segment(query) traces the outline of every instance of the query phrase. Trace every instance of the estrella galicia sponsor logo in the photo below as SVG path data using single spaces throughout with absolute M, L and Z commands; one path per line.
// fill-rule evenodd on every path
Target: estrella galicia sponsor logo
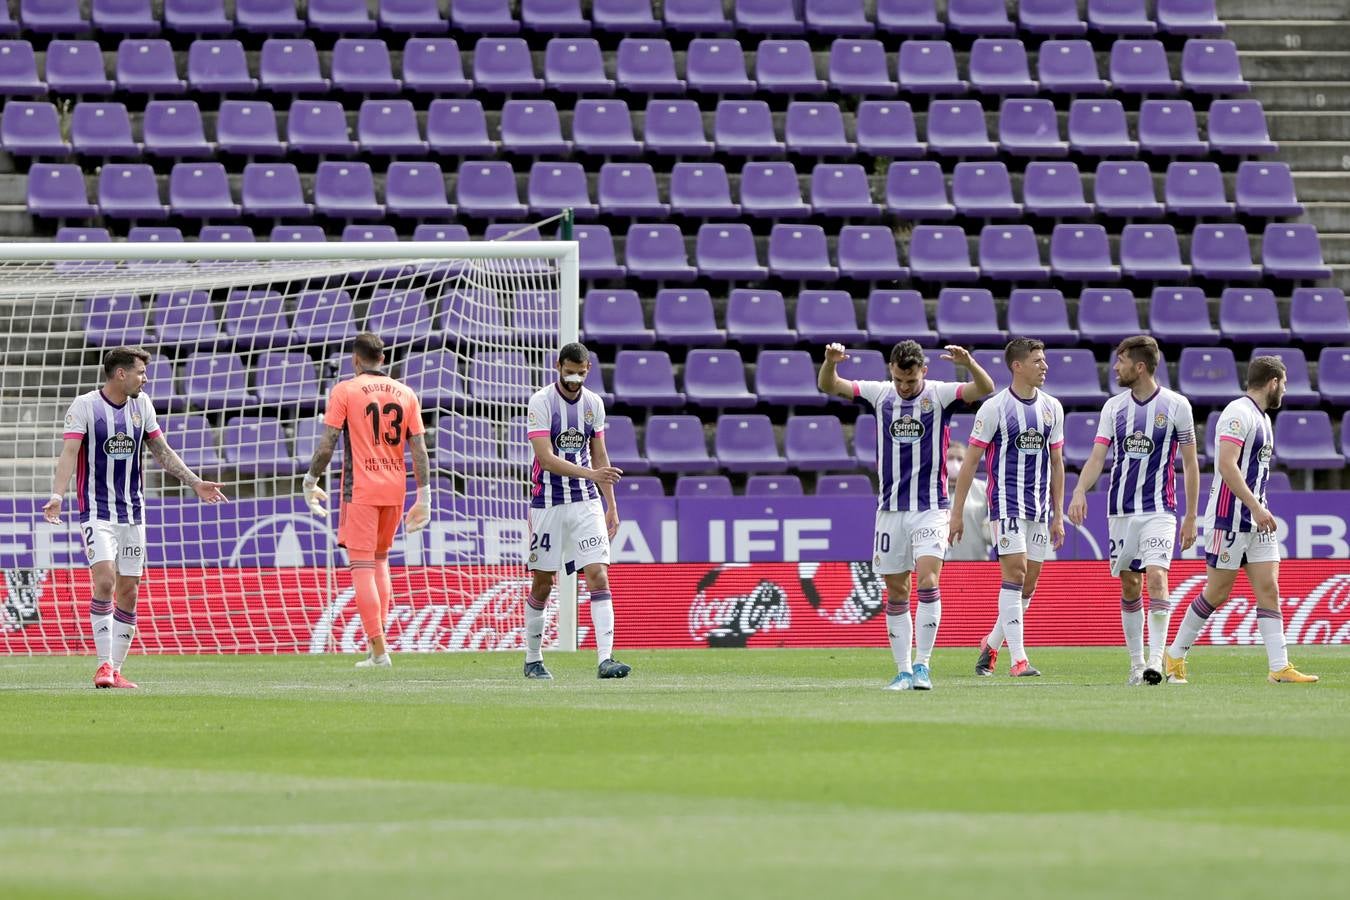
M 892 422 L 890 430 L 893 438 L 904 443 L 914 443 L 921 439 L 926 431 L 922 421 L 909 415 L 905 415 Z
M 1017 436 L 1016 445 L 1019 450 L 1024 453 L 1041 453 L 1045 447 L 1045 437 L 1040 431 L 1024 431 Z
M 133 454 L 135 447 L 135 442 L 129 435 L 119 432 L 108 437 L 104 443 L 104 451 L 111 459 L 122 460 L 129 459 Z
M 585 436 L 581 430 L 574 428 L 570 428 L 557 435 L 556 446 L 559 451 L 566 453 L 577 453 L 583 449 L 585 442 Z
M 1154 442 L 1150 436 L 1140 431 L 1136 431 L 1125 438 L 1124 445 L 1124 452 L 1127 457 L 1133 459 L 1146 459 L 1151 456 L 1155 448 Z

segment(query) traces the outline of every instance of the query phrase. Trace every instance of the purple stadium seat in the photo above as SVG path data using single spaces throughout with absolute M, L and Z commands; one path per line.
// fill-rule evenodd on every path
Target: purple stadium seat
M 1086 463 L 1093 449 L 1099 422 L 1099 414 L 1095 412 L 1072 412 L 1066 414 L 1063 426 L 1064 440 L 1063 454 L 1065 463 L 1079 470 Z M 1110 464 L 1110 457 L 1108 453 L 1108 468 Z
M 772 118 L 768 104 L 762 100 L 721 100 L 717 105 L 714 120 L 714 139 L 719 150 L 734 155 L 753 157 L 781 157 L 784 153 L 784 146 L 775 136 Z M 651 147 L 650 136 L 647 144 Z
M 1193 274 L 1200 277 L 1234 281 L 1249 281 L 1260 279 L 1261 267 L 1253 264 L 1247 232 L 1242 226 L 1234 224 L 1201 224 L 1194 227 L 1191 244 L 1191 261 Z
M 1010 35 L 1016 32 L 1016 26 L 1009 20 L 1006 5 L 1002 0 L 948 0 L 948 22 L 950 27 L 958 33 L 980 35 Z
M 915 340 L 923 347 L 934 347 L 938 341 L 938 334 L 930 328 L 923 299 L 917 290 L 878 290 L 870 292 L 867 306 L 866 325 L 870 341 L 890 344 L 907 339 Z
M 823 228 L 817 225 L 780 223 L 773 226 L 768 244 L 768 266 L 771 274 L 788 280 L 832 282 L 838 278 L 838 269 L 830 264 L 826 236 Z
M 302 292 L 293 319 L 293 332 L 297 343 L 322 345 L 326 346 L 341 345 L 345 347 L 358 333 L 354 320 L 354 309 L 351 296 L 345 289 Z
M 935 154 L 958 157 L 991 156 L 996 154 L 996 145 L 990 142 L 983 110 L 978 100 L 956 100 L 952 101 L 934 101 L 929 108 L 927 138 L 929 149 Z
M 672 168 L 669 188 L 671 205 L 686 215 L 717 217 L 739 217 L 740 205 L 731 202 L 729 180 L 726 171 L 720 163 L 678 163 Z
M 677 77 L 673 50 L 669 42 L 662 38 L 625 38 L 620 41 L 616 56 L 616 82 L 627 90 L 637 93 L 656 95 L 684 94 L 685 82 Z
M 473 84 L 464 77 L 462 58 L 456 41 L 448 38 L 411 38 L 406 44 L 403 51 L 401 76 L 405 89 L 442 96 L 449 95 L 461 95 L 471 92 Z
M 979 38 L 973 42 L 969 62 L 970 86 L 980 92 L 988 94 L 1001 94 L 1034 95 L 1038 88 L 1037 82 L 1032 79 L 1025 47 L 1019 39 Z
M 445 333 L 450 343 L 458 340 L 489 341 L 501 341 L 507 334 L 504 312 L 500 304 L 476 288 L 462 288 L 444 295 L 442 302 Z
M 590 200 L 585 170 L 579 163 L 538 161 L 531 167 L 527 191 L 528 204 L 532 212 L 541 215 L 552 215 L 571 208 L 578 219 L 593 219 L 600 209 Z
M 842 114 L 838 105 L 832 102 L 817 102 L 795 101 L 789 104 L 785 122 L 785 144 L 790 152 L 808 156 L 825 157 L 845 156 L 852 157 L 856 151 L 856 144 L 847 140 Z
M 624 498 L 632 497 L 639 498 L 661 498 L 665 497 L 664 487 L 659 477 L 650 475 L 633 476 L 629 475 L 630 467 L 616 464 L 625 471 L 625 476 L 615 487 L 617 496 Z M 610 442 L 609 430 L 613 430 L 611 425 L 606 430 L 606 444 Z M 614 458 L 611 451 L 610 458 Z M 613 420 L 607 419 L 607 423 Z
M 898 75 L 900 87 L 907 92 L 932 95 L 961 94 L 966 91 L 967 82 L 959 77 L 955 55 L 951 44 L 944 40 L 907 40 L 901 44 L 898 57 Z
M 209 352 L 197 352 L 187 357 L 183 380 L 183 393 L 192 409 L 213 411 L 255 403 L 256 399 L 248 388 L 248 377 L 243 361 L 233 354 L 220 355 Z
M 1094 224 L 1061 224 L 1054 227 L 1050 244 L 1050 263 L 1053 274 L 1057 277 L 1075 281 L 1114 281 L 1120 279 L 1120 268 L 1112 263 L 1108 237 L 1103 226 Z
M 508 0 L 450 0 L 450 18 L 457 29 L 468 33 L 496 35 L 518 33 L 521 25 L 512 15 Z
M 521 21 L 525 30 L 530 32 L 551 35 L 590 34 L 592 21 L 582 14 L 580 0 L 521 0 L 520 7 Z
M 662 100 L 649 101 L 644 116 L 644 139 L 647 149 L 653 152 L 681 156 L 706 156 L 712 154 L 713 144 L 708 141 L 704 132 L 701 112 L 697 103 L 691 100 Z
M 755 75 L 759 90 L 771 93 L 798 94 L 818 94 L 825 92 L 825 81 L 816 78 L 814 62 L 810 46 L 805 40 L 764 40 L 758 46 L 755 53 Z
M 350 155 L 355 153 L 358 144 L 350 138 L 345 108 L 342 103 L 332 100 L 310 101 L 297 99 L 291 106 L 287 116 L 287 142 L 290 149 L 304 153 Z
M 1007 332 L 999 328 L 994 301 L 990 292 L 982 289 L 954 288 L 943 288 L 937 302 L 936 321 L 937 329 L 942 341 L 967 346 L 986 344 L 1001 344 L 1007 341 Z
M 876 15 L 878 29 L 886 33 L 900 35 L 908 37 L 939 36 L 945 32 L 945 25 L 938 19 L 935 0 L 877 0 Z
M 1078 329 L 1082 338 L 1090 342 L 1114 345 L 1125 338 L 1142 333 L 1136 298 L 1126 290 L 1085 289 L 1080 296 L 1078 307 Z
M 158 187 L 153 168 L 147 164 L 109 164 L 101 168 L 98 189 L 98 204 L 104 217 L 135 220 L 167 218 L 168 209 L 160 200 Z
M 298 18 L 294 7 L 290 4 L 280 4 L 270 0 L 236 0 L 235 7 L 236 22 L 240 29 L 253 34 L 276 35 L 298 35 L 304 33 L 305 23 Z
M 881 207 L 872 201 L 868 176 L 862 165 L 855 163 L 817 163 L 812 171 L 810 207 L 817 213 L 829 216 L 874 220 L 881 218 Z
M 999 143 L 1002 150 L 1016 155 L 1045 158 L 1053 158 L 1067 156 L 1069 144 L 1060 138 L 1057 112 L 1052 101 L 1045 99 L 1005 99 L 1001 105 L 999 123 Z
M 911 274 L 919 279 L 938 282 L 959 281 L 972 281 L 978 278 L 979 270 L 970 263 L 969 249 L 965 233 L 959 226 L 946 226 L 919 225 L 912 230 L 909 247 L 909 261 Z
M 119 90 L 150 94 L 176 94 L 184 92 L 186 85 L 178 76 L 172 47 L 167 40 L 154 38 L 146 39 L 134 39 L 128 38 L 119 43 L 116 60 L 116 80 Z
M 786 454 L 790 467 L 800 471 L 828 471 L 849 470 L 855 467 L 852 455 L 848 452 L 840 419 L 831 415 L 799 415 L 788 418 L 785 433 L 785 444 Z
M 1053 394 L 1067 406 L 1099 407 L 1106 398 L 1102 390 L 1095 355 L 1091 350 L 1064 350 L 1052 349 L 1047 352 L 1047 360 L 1053 380 Z
M 84 307 L 84 328 L 85 340 L 88 345 L 102 347 L 129 346 L 142 346 L 150 343 L 147 316 L 138 297 L 127 295 L 96 296 L 87 300 Z
M 258 80 L 251 76 L 242 42 L 231 39 L 208 40 L 200 39 L 192 42 L 188 51 L 187 75 L 190 87 L 195 91 L 226 94 L 251 93 L 257 89 Z
M 598 182 L 598 203 L 601 211 L 612 215 L 634 217 L 667 216 L 671 206 L 660 201 L 655 172 L 648 163 L 606 163 L 601 167 Z M 584 172 L 581 176 L 584 185 Z
M 1201 405 L 1224 405 L 1241 394 L 1235 360 L 1231 350 L 1224 347 L 1187 347 L 1181 351 L 1178 366 L 1178 390 L 1189 398 L 1193 403 Z
M 793 0 L 734 0 L 733 15 L 737 31 L 760 35 L 795 35 L 804 33 L 805 26 L 798 16 Z
M 169 182 L 169 206 L 174 214 L 198 219 L 237 218 L 240 213 L 240 206 L 233 201 L 227 171 L 222 163 L 185 163 L 174 165 Z
M 734 289 L 729 296 L 726 309 L 726 334 L 731 340 L 743 343 L 766 345 L 789 345 L 797 343 L 796 330 L 788 328 L 785 302 L 781 293 L 775 290 Z
M 298 171 L 293 164 L 285 163 L 272 164 L 250 163 L 245 167 L 242 179 L 241 200 L 245 212 L 252 215 L 277 217 L 290 216 L 306 217 L 313 214 L 313 208 L 305 202 Z
M 127 35 L 157 35 L 160 31 L 160 21 L 152 12 L 150 0 L 91 0 L 91 18 L 96 30 L 104 34 Z
M 1220 334 L 1211 323 L 1207 299 L 1203 289 L 1192 287 L 1160 287 L 1153 290 L 1149 315 L 1149 332 L 1162 342 L 1208 346 L 1220 343 Z
M 891 97 L 898 93 L 899 88 L 891 76 L 884 45 L 881 41 L 869 39 L 858 40 L 841 38 L 832 43 L 828 59 L 828 80 L 833 89 L 844 94 Z
M 1086 33 L 1087 26 L 1079 14 L 1077 0 L 1023 0 L 1018 4 L 1019 30 L 1026 33 L 1040 35 L 1080 35 Z
M 754 406 L 758 398 L 746 388 L 745 365 L 738 351 L 724 348 L 715 350 L 703 349 L 689 350 L 684 369 L 684 387 L 687 400 L 696 405 L 717 408 L 741 408 Z
M 399 240 L 397 229 L 391 225 L 380 224 L 376 225 L 351 223 L 344 226 L 339 239 L 344 242 L 395 242 Z M 356 276 L 365 280 L 375 280 L 388 277 L 397 277 L 403 272 L 399 267 L 389 269 L 364 272 Z M 376 274 L 382 272 L 394 273 L 390 275 Z M 376 291 L 377 295 L 386 289 L 380 289 Z
M 1189 90 L 1203 93 L 1222 94 L 1244 93 L 1250 91 L 1251 85 L 1242 76 L 1236 45 L 1232 40 L 1215 40 L 1193 39 L 1185 42 L 1182 52 L 1181 63 L 1182 84 Z
M 820 34 L 850 36 L 870 36 L 874 29 L 872 22 L 866 16 L 863 0 L 805 0 L 803 7 L 804 17 L 809 31 Z
M 1179 90 L 1179 84 L 1171 76 L 1164 45 L 1159 40 L 1133 40 L 1117 39 L 1111 46 L 1109 77 L 1114 89 L 1122 93 L 1145 94 L 1176 94 Z
M 307 15 L 309 26 L 319 32 L 343 35 L 362 35 L 374 33 L 377 26 L 371 17 L 366 0 L 309 0 L 307 7 Z
M 259 402 L 264 405 L 275 406 L 296 406 L 307 412 L 317 408 L 322 395 L 316 366 L 306 352 L 268 352 L 260 354 L 254 365 L 254 387 Z
M 1226 200 L 1223 175 L 1217 164 L 1209 162 L 1185 162 L 1177 161 L 1169 164 L 1165 180 L 1164 193 L 1169 214 L 1192 216 L 1233 216 L 1234 205 Z
M 1350 347 L 1325 347 L 1320 353 L 1318 361 L 1318 372 L 1319 390 L 1324 401 L 1343 407 L 1350 402 Z
M 233 22 L 226 17 L 223 0 L 164 0 L 163 7 L 164 24 L 170 30 L 182 34 L 196 35 L 219 34 L 226 34 L 233 30 Z
M 664 344 L 712 347 L 726 345 L 727 332 L 717 327 L 710 295 L 706 289 L 666 289 L 657 292 L 653 323 L 657 337 Z
M 824 344 L 837 341 L 849 345 L 864 342 L 867 333 L 858 327 L 856 312 L 852 298 L 847 292 L 839 290 L 805 290 L 798 295 L 795 321 L 799 339 L 808 343 Z
M 260 83 L 265 88 L 273 91 L 296 94 L 328 91 L 330 81 L 321 74 L 317 50 L 313 42 L 306 39 L 268 38 L 263 44 L 259 60 Z
M 224 152 L 245 155 L 251 157 L 284 155 L 285 147 L 278 136 L 276 115 L 271 104 L 264 101 L 223 100 L 220 105 L 216 125 L 217 148 Z
M 1193 107 L 1184 100 L 1147 100 L 1142 103 L 1138 124 L 1138 135 L 1140 147 L 1144 150 L 1166 156 L 1186 156 L 1205 155 L 1209 149 L 1207 143 L 1200 139 Z
M 601 31 L 622 34 L 651 34 L 661 32 L 662 24 L 653 17 L 649 0 L 593 0 L 591 7 L 591 14 L 595 27 Z
M 43 218 L 86 218 L 96 214 L 96 207 L 89 203 L 83 173 L 78 165 L 64 164 L 34 163 L 29 169 L 26 206 L 31 215 Z
M 691 41 L 686 54 L 686 78 L 688 87 L 697 92 L 716 95 L 730 95 L 753 94 L 757 88 L 755 82 L 747 76 L 746 55 L 738 40 L 726 38 L 699 38 Z
M 1029 162 L 1025 169 L 1022 186 L 1024 208 L 1027 213 L 1049 217 L 1085 218 L 1092 215 L 1095 206 L 1085 201 L 1080 173 L 1073 162 Z
M 836 249 L 838 265 L 842 277 L 855 280 L 872 282 L 898 280 L 907 276 L 908 270 L 900 264 L 898 242 L 889 225 L 848 225 L 840 229 Z
M 578 100 L 573 112 L 572 129 L 574 150 L 584 153 L 598 154 L 610 157 L 640 155 L 644 145 L 635 139 L 629 109 L 625 101 L 613 99 L 601 100 Z
M 324 227 L 319 225 L 303 225 L 299 226 L 285 225 L 275 225 L 270 232 L 268 238 L 269 242 L 296 242 L 321 243 L 328 241 L 328 234 Z
M 331 59 L 332 84 L 334 89 L 363 94 L 397 93 L 402 87 L 401 81 L 394 77 L 388 47 L 382 39 L 341 38 L 334 43 Z
M 876 455 L 877 433 L 875 416 L 870 413 L 859 414 L 855 422 L 853 446 L 856 460 L 861 467 L 867 469 L 875 469 L 877 462 Z
M 142 126 L 146 151 L 152 155 L 170 158 L 188 158 L 209 157 L 214 155 L 214 149 L 206 140 L 200 109 L 195 101 L 152 101 L 146 105 Z
M 0 117 L 0 144 L 10 155 L 18 157 L 66 157 L 70 151 L 70 145 L 62 136 L 60 119 L 55 106 L 47 102 L 32 102 L 10 101 L 4 105 Z
M 390 164 L 387 172 L 385 188 L 386 210 L 392 215 L 413 218 L 442 218 L 454 216 L 455 208 L 448 202 L 443 171 L 435 162 L 396 162 Z
M 519 200 L 514 172 L 510 163 L 498 161 L 465 161 L 458 170 L 457 195 L 457 204 L 461 213 L 477 217 L 514 219 L 523 217 L 529 211 Z
M 1149 280 L 1164 280 L 1168 281 L 1186 279 L 1190 272 L 1190 267 L 1182 263 L 1179 243 L 1175 229 L 1168 224 L 1132 224 L 1125 227 L 1121 235 L 1120 252 L 1121 269 L 1125 276 Z
M 1346 458 L 1335 448 L 1332 424 L 1327 412 L 1320 410 L 1286 410 L 1276 415 L 1274 425 L 1274 438 L 1280 464 L 1289 469 L 1306 470 L 1310 488 L 1311 470 L 1326 469 L 1342 469 Z
M 1218 19 L 1215 0 L 1158 0 L 1156 10 L 1158 23 L 1162 31 L 1169 34 L 1192 36 L 1213 36 L 1222 35 L 1225 31 L 1225 25 Z
M 612 94 L 616 83 L 607 76 L 599 43 L 593 38 L 557 38 L 550 39 L 546 47 L 544 65 L 545 84 L 550 89 L 579 94 Z
M 638 347 L 651 346 L 655 341 L 655 331 L 646 327 L 641 303 L 636 292 L 628 289 L 614 290 L 592 289 L 586 293 L 582 308 L 582 330 L 587 339 L 611 345 Z
M 415 227 L 412 240 L 417 241 L 466 241 L 470 240 L 467 228 L 463 225 L 420 224 Z
M 426 135 L 429 147 L 434 152 L 463 157 L 481 154 L 486 157 L 496 155 L 497 143 L 488 138 L 486 118 L 481 101 L 474 99 L 439 99 L 433 101 L 428 108 L 426 123 Z
M 370 99 L 361 103 L 357 123 L 358 141 L 363 151 L 382 155 L 425 154 L 428 146 L 420 137 L 416 111 L 410 101 L 404 100 Z
M 477 41 L 474 48 L 473 67 L 473 80 L 477 88 L 500 93 L 539 93 L 544 87 L 543 81 L 535 77 L 530 49 L 525 40 L 520 38 L 483 37 Z
M 717 464 L 709 454 L 702 423 L 698 417 L 690 415 L 653 415 L 648 421 L 645 433 L 646 455 L 651 467 L 661 472 L 686 473 L 712 472 L 716 470 Z
M 70 133 L 73 148 L 77 155 L 103 159 L 122 158 L 138 159 L 142 152 L 142 145 L 133 139 L 129 113 L 122 103 L 86 102 L 75 104 L 70 115 Z
M 1247 161 L 1240 164 L 1237 172 L 1235 193 L 1236 205 L 1239 212 L 1262 217 L 1303 215 L 1304 207 L 1297 199 L 1293 176 L 1288 163 Z
M 215 445 L 215 432 L 205 417 L 200 415 L 183 415 L 160 419 L 161 430 L 170 435 L 175 450 L 186 465 L 198 473 L 219 471 L 224 464 Z M 160 400 L 157 392 L 155 399 Z
M 650 465 L 638 450 L 636 434 L 631 418 L 624 416 L 607 416 L 604 437 L 607 451 L 612 464 L 622 469 L 626 476 L 620 484 L 627 484 L 638 479 L 628 477 L 630 473 L 646 472 L 650 470 Z
M 557 109 L 552 101 L 541 99 L 527 100 L 508 100 L 501 109 L 500 130 L 502 146 L 506 151 L 524 155 L 559 155 L 568 153 L 572 145 L 562 137 L 561 124 Z
M 607 226 L 601 225 L 587 225 L 576 229 L 574 233 L 579 246 L 580 260 L 580 277 L 588 279 L 619 278 L 627 274 L 627 268 L 617 263 L 612 235 Z
M 765 350 L 759 353 L 756 364 L 755 393 L 761 402 L 790 406 L 820 406 L 825 404 L 828 398 L 817 389 L 815 366 L 809 352 L 804 350 L 773 351 Z
M 667 0 L 663 5 L 664 19 L 666 26 L 677 33 L 702 34 L 717 34 L 728 33 L 734 30 L 732 23 L 726 17 L 721 0 Z
M 1317 406 L 1320 401 L 1318 392 L 1312 387 L 1307 359 L 1303 350 L 1297 347 L 1269 347 L 1257 346 L 1252 349 L 1251 356 L 1275 356 L 1285 364 L 1287 376 L 1286 392 L 1283 401 L 1285 406 Z
M 1331 277 L 1331 269 L 1324 264 L 1320 242 L 1315 226 L 1308 224 L 1271 222 L 1266 225 L 1262 243 L 1262 263 L 1267 274 L 1279 278 L 1304 279 L 1319 279 Z
M 240 476 L 269 477 L 295 475 L 301 467 L 296 458 L 290 455 L 289 446 L 280 421 L 272 416 L 239 415 L 232 418 L 224 425 L 221 437 L 226 466 L 235 469 Z
M 1087 17 L 1092 30 L 1100 33 L 1114 35 L 1151 35 L 1157 32 L 1157 26 L 1148 16 L 1145 0 L 1087 0 Z
M 1023 224 L 1005 225 L 988 224 L 982 229 L 979 244 L 979 267 L 985 277 L 1021 283 L 1047 281 L 1050 269 L 1042 262 L 1037 236 L 1031 226 Z
M 870 380 L 885 381 L 889 379 L 887 357 L 877 350 L 867 349 L 849 349 L 847 358 L 839 363 L 837 370 L 839 376 L 849 381 Z
M 502 461 L 493 423 L 456 413 L 442 416 L 433 432 L 427 439 L 436 467 L 442 471 L 484 474 L 489 468 Z
M 918 140 L 914 117 L 910 105 L 903 101 L 881 101 L 869 100 L 859 103 L 855 119 L 857 145 L 859 150 L 877 156 L 887 156 L 900 159 L 918 158 L 924 156 L 924 147 Z
M 797 497 L 803 496 L 804 492 L 800 479 L 795 475 L 752 475 L 747 478 L 746 487 L 744 495 L 748 497 L 782 497 L 786 496 Z
M 1138 143 L 1130 138 L 1123 106 L 1118 100 L 1106 99 L 1080 99 L 1073 101 L 1070 110 L 1068 127 L 1070 148 L 1075 151 L 1094 156 L 1108 156 L 1116 154 L 1134 155 L 1139 149 Z
M 1318 344 L 1350 343 L 1350 306 L 1340 288 L 1328 287 L 1324 288 L 1296 288 L 1293 292 L 1290 305 L 1290 321 L 1292 336 L 1298 340 Z
M 1082 39 L 1048 40 L 1041 45 L 1038 56 L 1037 74 L 1041 89 L 1051 93 L 1078 94 L 1101 94 L 1107 90 L 1108 84 L 1100 76 L 1094 51 L 1090 42 Z
M 369 302 L 364 329 L 377 334 L 389 344 L 425 345 L 432 340 L 433 332 L 439 330 L 433 305 L 425 302 L 424 291 L 380 288 L 374 292 Z
M 1058 289 L 1018 289 L 1011 292 L 1007 308 L 1008 333 L 1016 335 L 1032 335 L 1052 346 L 1066 346 L 1078 344 L 1079 332 L 1070 327 L 1065 299 Z
M 678 226 L 671 224 L 643 224 L 635 223 L 629 227 L 625 241 L 625 262 L 630 276 L 660 281 L 683 281 L 694 280 L 698 271 L 689 264 L 683 237 Z
M 277 291 L 251 290 L 233 290 L 228 295 L 225 309 L 224 330 L 233 341 L 234 350 L 245 353 L 270 347 L 285 347 L 291 340 L 291 327 L 286 318 L 284 298 Z
M 43 96 L 47 94 L 48 87 L 39 76 L 33 46 L 27 40 L 1 40 L 0 45 L 0 96 Z M 59 87 L 60 64 L 64 61 L 48 47 L 48 80 L 52 82 L 54 74 Z M 103 77 L 82 79 L 91 82 L 99 94 L 110 92 L 112 85 Z M 102 72 L 102 57 L 97 55 L 97 45 L 92 42 L 62 42 L 72 44 L 91 44 L 94 53 L 81 56 L 81 60 L 97 58 L 98 71 Z
M 39 34 L 81 34 L 90 31 L 90 24 L 83 14 L 79 3 L 74 0 L 19 0 L 20 21 L 24 30 Z
M 616 353 L 612 379 L 613 392 L 626 403 L 647 407 L 659 407 L 682 406 L 685 401 L 685 395 L 675 390 L 674 372 L 669 356 L 662 350 L 646 351 L 624 350 Z
M 1207 130 L 1210 147 L 1213 151 L 1234 154 L 1268 154 L 1277 151 L 1278 145 L 1270 139 L 1263 106 L 1260 101 L 1247 99 L 1238 100 L 1214 99 L 1209 108 Z
M 815 496 L 871 496 L 876 492 L 868 475 L 856 474 L 850 475 L 822 475 L 817 478 L 815 492 Z
M 379 23 L 382 28 L 389 31 L 416 34 L 442 34 L 450 28 L 448 18 L 442 15 L 439 8 L 438 0 L 379 0 Z
M 706 223 L 699 227 L 696 243 L 696 259 L 697 267 L 703 276 L 720 279 L 758 281 L 767 276 L 767 269 L 759 264 L 754 236 L 748 224 L 740 223 L 720 224 Z
M 1022 206 L 1013 200 L 1011 180 L 1006 165 L 1001 162 L 965 162 L 955 165 L 952 181 L 952 201 L 959 214 L 976 218 L 1021 218 Z

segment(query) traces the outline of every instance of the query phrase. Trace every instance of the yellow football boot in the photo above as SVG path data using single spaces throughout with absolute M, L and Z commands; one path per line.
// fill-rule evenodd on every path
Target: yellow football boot
M 1163 658 L 1165 681 L 1170 684 L 1188 684 L 1186 660 L 1173 658 L 1164 651 Z
M 1290 664 L 1280 670 L 1269 672 L 1268 681 L 1275 684 L 1284 683 L 1309 684 L 1319 682 L 1319 676 L 1301 673 Z

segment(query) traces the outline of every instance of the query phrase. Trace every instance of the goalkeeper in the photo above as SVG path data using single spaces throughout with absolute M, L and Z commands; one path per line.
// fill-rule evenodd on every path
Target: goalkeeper
M 388 556 L 402 512 L 406 491 L 405 445 L 411 447 L 418 497 L 403 519 L 409 533 L 425 528 L 430 518 L 429 463 L 419 402 L 414 392 L 386 372 L 383 340 L 375 334 L 363 333 L 355 338 L 352 351 L 355 377 L 337 383 L 329 394 L 324 421 L 326 426 L 304 481 L 304 498 L 315 515 L 326 515 L 326 494 L 318 485 L 319 476 L 327 469 L 340 434 L 345 438 L 338 536 L 339 542 L 347 551 L 355 588 L 357 606 L 370 647 L 370 656 L 356 664 L 358 668 L 391 666 L 384 633 L 392 602 L 392 586 Z

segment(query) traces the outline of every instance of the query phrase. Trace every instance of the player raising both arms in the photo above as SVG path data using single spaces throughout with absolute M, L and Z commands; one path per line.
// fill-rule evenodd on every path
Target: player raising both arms
M 303 483 L 305 501 L 316 515 L 325 515 L 326 494 L 317 483 L 328 466 L 339 436 L 345 439 L 338 534 L 339 544 L 347 549 L 358 611 L 370 646 L 370 656 L 355 665 L 361 668 L 391 666 L 384 632 L 392 602 L 392 584 L 388 556 L 403 510 L 406 492 L 405 446 L 411 448 L 417 485 L 417 498 L 404 519 L 408 532 L 418 531 L 429 523 L 431 500 L 428 458 L 419 401 L 411 389 L 391 377 L 385 369 L 384 341 L 373 333 L 362 333 L 354 339 L 352 354 L 355 377 L 338 382 L 329 394 L 324 419 L 325 427 Z
M 1199 474 L 1192 408 L 1184 396 L 1158 385 L 1153 376 L 1161 359 L 1158 344 L 1152 337 L 1141 335 L 1124 339 L 1116 349 L 1115 373 L 1119 385 L 1129 389 L 1108 399 L 1101 412 L 1094 447 L 1082 470 L 1068 509 L 1068 518 L 1081 527 L 1087 516 L 1087 495 L 1105 467 L 1108 448 L 1114 453 L 1114 464 L 1109 475 L 1108 510 L 1111 573 L 1121 579 L 1121 620 L 1131 664 L 1128 685 L 1157 684 L 1162 681 L 1164 650 L 1170 618 L 1170 594 L 1168 575 L 1177 531 L 1174 462 L 1179 447 L 1182 457 L 1186 495 L 1186 513 L 1180 530 L 1183 551 L 1195 543 Z M 1145 664 L 1142 588 L 1146 576 L 1149 596 L 1148 633 L 1149 655 Z
M 978 402 L 995 390 L 992 378 L 959 346 L 947 346 L 943 357 L 969 369 L 973 380 L 960 384 L 926 380 L 927 362 L 920 344 L 908 339 L 894 345 L 889 358 L 890 381 L 851 381 L 837 376 L 837 364 L 849 357 L 842 343 L 827 345 L 817 384 L 823 392 L 848 399 L 861 398 L 875 411 L 877 422 L 877 458 L 879 477 L 879 497 L 874 539 L 874 569 L 887 585 L 886 619 L 888 635 L 898 673 L 886 688 L 893 690 L 931 690 L 930 662 L 941 616 L 940 575 L 947 548 L 949 500 L 945 457 L 949 439 L 948 426 L 957 401 Z M 910 573 L 917 570 L 919 605 L 913 624 L 910 619 Z M 911 667 L 911 641 L 917 627 L 917 657 Z
M 97 688 L 137 688 L 120 673 L 136 630 L 138 589 L 146 554 L 142 448 L 147 448 L 164 469 L 208 504 L 225 501 L 221 484 L 205 481 L 195 475 L 169 446 L 157 422 L 152 402 L 143 391 L 150 354 L 139 348 L 118 347 L 107 352 L 103 358 L 104 386 L 76 397 L 64 419 L 63 446 L 53 478 L 52 495 L 42 509 L 47 522 L 59 525 L 63 496 L 72 474 L 77 474 L 76 487 L 82 535 L 91 570 L 92 590 L 90 617 L 99 664 L 93 681 Z
M 966 455 L 958 478 L 951 515 L 950 541 L 958 541 L 964 532 L 963 512 L 966 497 L 982 457 L 989 471 L 989 517 L 1002 575 L 998 620 L 982 644 L 976 674 L 992 676 L 999 648 L 1006 637 L 1011 657 L 1011 676 L 1036 676 L 1041 674 L 1029 664 L 1024 645 L 1023 621 L 1050 546 L 1058 548 L 1064 540 L 1063 507 L 1064 468 L 1062 455 L 1064 414 L 1061 402 L 1040 390 L 1048 371 L 1043 341 L 1016 337 L 1005 347 L 1005 360 L 1012 374 L 1011 386 L 986 401 L 978 412 L 969 443 L 983 452 Z
M 609 544 L 620 524 L 613 487 L 620 479 L 623 471 L 610 465 L 603 436 L 607 421 L 602 398 L 583 386 L 590 367 L 588 349 L 575 341 L 560 348 L 557 364 L 558 380 L 536 392 L 529 403 L 526 433 L 534 453 L 529 528 L 528 568 L 534 573 L 527 604 L 525 678 L 552 679 L 541 658 L 545 607 L 560 565 L 569 577 L 581 569 L 588 583 L 590 612 L 597 646 L 599 678 L 624 678 L 631 667 L 612 658 L 614 635 L 614 612 L 608 580 Z M 608 509 L 602 509 L 601 494 Z
M 1319 677 L 1301 673 L 1289 663 L 1279 594 L 1278 575 L 1280 554 L 1276 521 L 1266 505 L 1266 491 L 1273 452 L 1273 431 L 1268 409 L 1279 409 L 1287 386 L 1284 362 L 1273 356 L 1261 356 L 1251 359 L 1247 373 L 1247 392 L 1225 408 L 1218 422 L 1216 473 L 1206 508 L 1206 587 L 1192 602 L 1163 661 L 1168 682 L 1187 684 L 1186 656 L 1210 615 L 1228 601 L 1239 569 L 1244 569 L 1257 602 L 1257 623 L 1268 658 L 1268 680 L 1273 683 L 1315 683 Z

